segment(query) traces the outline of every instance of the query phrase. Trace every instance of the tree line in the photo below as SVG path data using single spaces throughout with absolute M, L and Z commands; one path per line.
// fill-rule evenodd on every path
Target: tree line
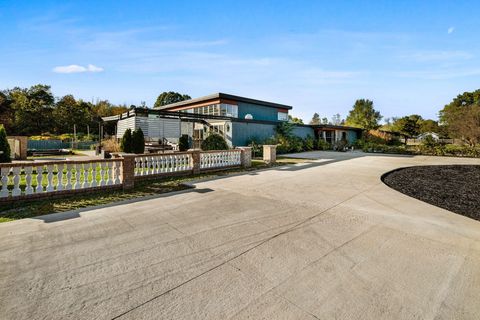
M 57 135 L 73 133 L 75 125 L 77 133 L 83 133 L 98 134 L 100 121 L 102 117 L 118 115 L 124 113 L 135 105 L 128 106 L 124 104 L 116 105 L 111 103 L 107 100 L 98 100 L 93 102 L 76 99 L 73 95 L 69 94 L 59 97 L 55 97 L 49 85 L 39 84 L 26 88 L 17 87 L 0 91 L 0 122 L 6 130 L 9 135 L 32 135 L 53 134 Z M 161 93 L 154 106 L 159 106 L 184 100 L 191 97 L 170 91 Z M 141 106 L 146 107 L 142 101 Z
M 357 99 L 346 118 L 343 120 L 339 114 L 334 115 L 330 121 L 326 117 L 322 118 L 315 112 L 308 124 L 315 125 L 325 124 L 336 125 L 345 125 L 365 129 L 366 131 L 378 129 L 385 131 L 399 133 L 409 137 L 415 137 L 423 133 L 435 133 L 444 138 L 450 138 L 461 139 L 471 146 L 480 143 L 480 89 L 472 92 L 465 92 L 455 97 L 452 101 L 439 111 L 439 121 L 428 119 L 424 119 L 421 115 L 415 114 L 400 117 L 386 118 L 383 125 L 379 122 L 384 118 L 379 111 L 375 109 L 373 101 L 366 99 Z M 303 120 L 290 115 L 290 122 L 303 124 Z

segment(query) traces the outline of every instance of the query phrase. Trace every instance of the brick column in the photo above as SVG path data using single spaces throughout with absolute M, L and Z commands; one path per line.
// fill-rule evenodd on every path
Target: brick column
M 263 160 L 268 164 L 272 164 L 276 162 L 276 145 L 263 145 Z
M 251 167 L 252 152 L 252 148 L 250 147 L 239 147 L 237 148 L 241 150 L 241 164 L 243 168 L 247 168 Z
M 192 172 L 193 174 L 197 174 L 200 173 L 200 154 L 201 150 L 197 149 L 193 149 L 192 151 L 191 149 L 192 161 L 192 168 L 193 168 Z
M 133 189 L 134 187 L 135 173 L 135 159 L 136 155 L 130 154 L 123 154 L 122 157 L 122 168 L 121 173 L 123 188 L 125 190 Z

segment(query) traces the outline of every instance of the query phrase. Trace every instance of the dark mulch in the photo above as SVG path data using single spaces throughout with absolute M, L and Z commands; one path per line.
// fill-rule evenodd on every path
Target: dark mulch
M 383 182 L 393 189 L 415 198 L 448 210 L 480 221 L 480 165 L 440 165 L 438 166 L 422 166 L 403 168 L 385 174 L 382 178 Z

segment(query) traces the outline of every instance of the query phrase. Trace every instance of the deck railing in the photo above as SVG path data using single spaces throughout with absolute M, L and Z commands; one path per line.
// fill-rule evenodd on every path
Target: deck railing
M 99 188 L 117 187 L 132 188 L 136 179 L 153 178 L 160 176 L 172 176 L 184 174 L 194 174 L 202 172 L 242 166 L 248 168 L 251 164 L 251 149 L 246 147 L 237 149 L 205 152 L 196 150 L 188 152 L 165 154 L 144 154 L 140 155 L 128 154 L 117 154 L 115 159 L 97 159 L 85 161 L 53 161 L 0 164 L 0 201 L 12 201 L 17 199 L 47 197 L 57 194 L 65 194 L 95 190 Z

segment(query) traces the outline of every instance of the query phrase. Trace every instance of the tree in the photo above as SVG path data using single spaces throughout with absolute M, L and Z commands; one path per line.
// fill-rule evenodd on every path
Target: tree
M 13 127 L 15 116 L 14 109 L 13 111 L 12 105 L 12 101 L 7 91 L 1 92 L 0 90 L 0 122 L 5 128 L 5 130 L 9 131 L 13 131 Z
M 136 154 L 143 154 L 145 149 L 145 143 L 144 134 L 141 128 L 138 128 L 133 132 L 132 137 L 132 152 Z
M 132 153 L 132 134 L 131 129 L 127 129 L 124 133 L 122 138 L 120 147 L 122 152 L 128 153 Z
M 291 115 L 287 116 L 289 117 L 289 122 L 299 124 L 304 124 L 303 120 L 299 118 L 295 117 L 294 117 Z
M 39 134 L 51 131 L 54 127 L 54 120 L 52 115 L 54 103 L 54 98 L 50 90 L 50 86 L 38 84 L 27 89 L 17 88 L 7 91 L 12 100 L 12 107 L 15 113 L 14 128 L 16 134 Z
M 53 116 L 55 120 L 55 131 L 58 133 L 72 133 L 75 124 L 78 132 L 86 132 L 86 127 L 92 125 L 93 115 L 92 111 L 93 107 L 90 103 L 82 101 L 83 100 L 76 101 L 73 95 L 67 95 L 58 100 L 53 111 Z M 94 124 L 92 129 L 97 127 Z
M 421 124 L 420 129 L 420 133 L 426 133 L 428 132 L 439 133 L 442 131 L 440 127 L 439 126 L 438 122 L 430 119 L 425 119 Z
M 309 124 L 312 125 L 319 125 L 321 124 L 320 119 L 320 117 L 318 113 L 314 113 L 311 120 L 310 120 Z
M 1 126 L 0 124 L 0 151 L 3 151 L 0 155 L 0 163 L 7 163 L 11 162 L 11 151 L 10 146 L 7 139 L 7 134 L 5 129 L 2 124 Z
M 324 117 L 322 119 L 322 124 L 327 125 L 329 123 L 328 118 Z
M 170 91 L 168 92 L 162 92 L 158 97 L 154 105 L 154 108 L 157 108 L 166 105 L 182 101 L 191 99 L 191 97 L 190 96 L 185 94 L 181 94 L 177 92 Z
M 354 127 L 358 127 L 366 130 L 377 129 L 379 126 L 379 122 L 382 118 L 380 112 L 375 110 L 373 106 L 373 102 L 367 99 L 358 99 L 355 103 L 352 109 L 346 119 L 346 124 Z
M 225 150 L 229 149 L 228 145 L 224 138 L 218 134 L 216 133 L 210 133 L 210 135 L 202 142 L 201 146 L 202 150 L 206 151 L 211 150 Z
M 444 107 L 439 113 L 440 123 L 446 127 L 450 137 L 462 139 L 471 145 L 475 145 L 480 142 L 480 89 L 472 92 L 465 92 L 453 99 L 454 100 Z
M 332 117 L 332 124 L 335 125 L 342 125 L 345 121 L 341 119 L 341 115 L 338 113 L 333 116 Z
M 421 127 L 423 122 L 423 118 L 419 115 L 414 114 L 412 115 L 406 116 L 399 118 L 395 118 L 395 119 L 391 126 L 391 130 L 397 132 L 401 133 L 407 136 L 414 137 L 421 133 Z

